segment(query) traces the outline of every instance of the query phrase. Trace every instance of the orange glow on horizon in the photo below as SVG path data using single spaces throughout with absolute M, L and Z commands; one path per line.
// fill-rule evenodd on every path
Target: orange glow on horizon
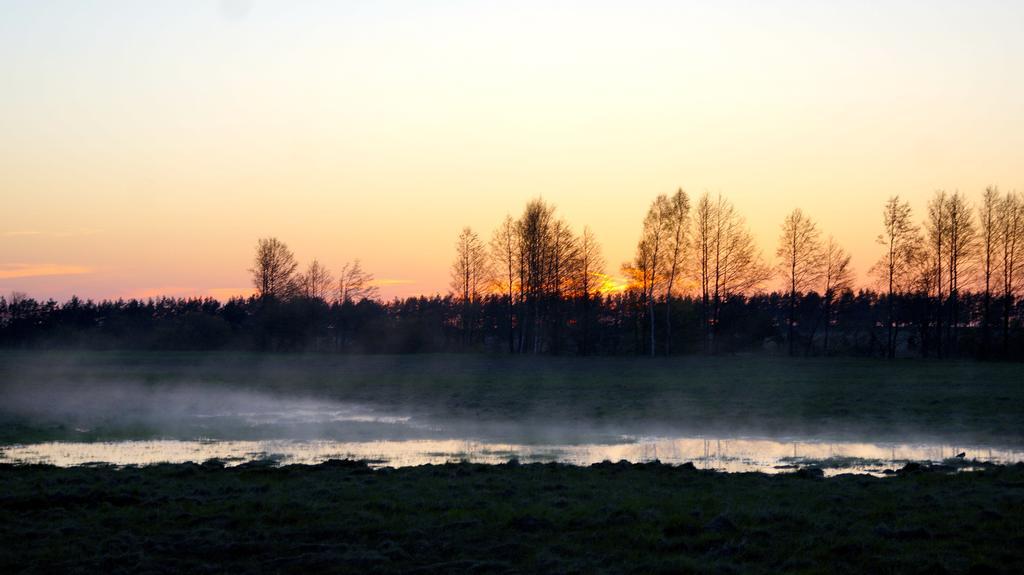
M 273 235 L 287 244 L 303 268 L 315 258 L 337 276 L 345 262 L 360 259 L 384 298 L 448 293 L 454 240 L 469 225 L 485 242 L 507 214 L 516 218 L 529 200 L 542 196 L 578 234 L 591 227 L 611 278 L 599 290 L 615 294 L 626 288 L 619 265 L 633 260 L 645 213 L 653 197 L 683 187 L 692 197 L 719 192 L 744 216 L 767 264 L 772 265 L 781 221 L 798 206 L 852 255 L 857 287 L 870 286 L 867 271 L 880 256 L 881 209 L 891 194 L 910 201 L 919 224 L 935 189 L 961 190 L 975 203 L 986 186 L 1024 190 L 1020 154 L 1024 122 L 1024 43 L 1017 41 L 1023 3 L 962 3 L 924 11 L 914 2 L 867 9 L 859 3 L 608 2 L 414 3 L 253 3 L 243 16 L 227 20 L 214 3 L 113 2 L 97 4 L 17 2 L 0 18 L 0 68 L 6 80 L 0 101 L 0 293 L 20 291 L 38 299 L 109 298 L 173 288 L 178 294 L 246 293 L 255 241 Z

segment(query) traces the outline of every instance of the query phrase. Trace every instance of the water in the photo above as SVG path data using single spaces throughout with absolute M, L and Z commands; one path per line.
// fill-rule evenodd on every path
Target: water
M 603 444 L 507 444 L 462 439 L 346 441 L 326 440 L 138 440 L 107 442 L 50 442 L 0 447 L 0 460 L 13 463 L 45 463 L 62 466 L 104 463 L 119 465 L 146 465 L 160 463 L 202 462 L 211 459 L 221 459 L 229 466 L 257 460 L 271 460 L 279 464 L 314 464 L 333 459 L 366 459 L 375 467 L 399 467 L 462 461 L 496 464 L 516 459 L 522 462 L 560 462 L 579 465 L 610 461 L 646 462 L 656 460 L 672 464 L 691 462 L 698 468 L 732 472 L 754 471 L 776 473 L 811 466 L 824 468 L 827 475 L 852 472 L 878 474 L 911 461 L 942 461 L 955 455 L 960 448 L 937 445 L 849 443 L 785 442 L 766 439 L 650 438 L 622 437 L 623 443 Z M 996 463 L 1011 463 L 1024 460 L 1024 452 L 1010 449 L 965 448 L 966 460 Z
M 381 468 L 465 461 L 494 464 L 516 459 L 522 462 L 557 462 L 583 466 L 604 461 L 692 463 L 699 468 L 733 472 L 787 472 L 804 466 L 822 467 L 827 475 L 851 472 L 879 474 L 912 461 L 941 462 L 964 451 L 964 460 L 1005 464 L 1024 460 L 1024 449 L 1004 446 L 961 446 L 910 442 L 890 443 L 820 441 L 814 438 L 742 437 L 659 434 L 622 434 L 612 430 L 548 425 L 525 425 L 419 419 L 403 414 L 383 413 L 369 406 L 309 400 L 289 400 L 248 395 L 228 395 L 212 401 L 195 402 L 191 394 L 147 395 L 145 403 L 120 395 L 115 403 L 129 408 L 84 416 L 81 410 L 68 410 L 63 417 L 72 417 L 77 432 L 85 439 L 98 430 L 121 437 L 120 429 L 131 429 L 127 439 L 116 441 L 60 441 L 0 446 L 0 461 L 12 463 L 43 463 L 66 466 L 100 463 L 119 465 L 193 462 L 220 459 L 230 466 L 262 459 L 281 464 L 314 464 L 333 459 L 359 459 Z

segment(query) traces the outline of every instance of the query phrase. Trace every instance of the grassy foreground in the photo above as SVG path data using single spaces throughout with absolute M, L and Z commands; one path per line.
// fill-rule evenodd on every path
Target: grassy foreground
M 930 440 L 962 445 L 974 442 L 1011 446 L 1024 445 L 1024 364 L 833 358 L 806 359 L 754 356 L 659 358 L 572 358 L 451 355 L 364 356 L 203 353 L 0 352 L 0 394 L 12 399 L 20 389 L 47 390 L 47 397 L 106 384 L 232 388 L 367 403 L 452 425 L 455 421 L 527 424 L 552 421 L 567 426 L 602 426 L 627 431 L 741 435 L 810 436 L 821 439 L 893 441 Z M 64 421 L 32 421 L 0 404 L 0 443 L 52 439 L 80 439 Z M 109 430 L 110 438 L 123 438 L 144 429 Z M 92 439 L 103 439 L 103 425 L 93 425 Z
M 898 573 L 1019 573 L 1024 567 L 1024 464 L 957 475 L 921 470 L 883 479 L 849 475 L 824 480 L 806 473 L 777 476 L 717 473 L 655 464 L 601 464 L 586 468 L 549 464 L 484 466 L 466 463 L 373 471 L 361 463 L 335 461 L 315 466 L 270 467 L 259 463 L 228 469 L 214 463 L 171 465 L 122 469 L 0 465 L 0 572 L 170 573 L 175 572 L 326 572 L 507 573 L 511 572 Z

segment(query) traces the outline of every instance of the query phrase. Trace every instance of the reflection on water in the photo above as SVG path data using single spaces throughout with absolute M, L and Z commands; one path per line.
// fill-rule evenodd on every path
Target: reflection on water
M 759 471 L 772 473 L 813 465 L 832 475 L 848 471 L 878 473 L 910 461 L 941 461 L 965 451 L 965 459 L 1008 464 L 1024 459 L 1024 452 L 1017 449 L 921 444 L 832 443 L 803 439 L 674 436 L 684 432 L 633 430 L 631 436 L 617 430 L 553 422 L 527 424 L 481 420 L 457 421 L 442 417 L 418 419 L 401 414 L 384 413 L 373 406 L 306 398 L 291 398 L 238 390 L 213 390 L 184 387 L 150 389 L 138 386 L 99 387 L 53 394 L 22 393 L 4 403 L 4 408 L 32 421 L 53 424 L 72 431 L 61 438 L 69 441 L 0 446 L 0 461 L 71 466 L 92 463 L 140 465 L 221 459 L 230 465 L 256 460 L 271 460 L 280 464 L 315 464 L 331 459 L 365 459 L 377 466 L 408 466 L 464 460 L 483 463 L 501 463 L 514 458 L 524 462 L 560 462 L 582 466 L 604 461 L 691 463 L 700 468 L 734 472 Z
M 1012 463 L 1024 460 L 1024 452 L 1010 449 L 966 448 L 938 445 L 849 443 L 786 442 L 762 439 L 644 438 L 624 438 L 622 443 L 565 445 L 506 444 L 453 439 L 439 440 L 323 441 L 270 440 L 266 441 L 189 441 L 171 440 L 103 442 L 99 443 L 55 442 L 0 447 L 0 461 L 12 463 L 48 463 L 64 467 L 99 462 L 120 465 L 143 465 L 161 463 L 200 462 L 211 459 L 220 459 L 231 465 L 267 458 L 281 464 L 315 464 L 331 459 L 368 459 L 375 466 L 401 467 L 463 460 L 482 463 L 502 463 L 514 458 L 524 462 L 560 462 L 578 465 L 587 465 L 607 460 L 641 462 L 657 460 L 673 464 L 692 462 L 699 468 L 735 472 L 757 471 L 773 473 L 811 465 L 823 467 L 829 475 L 848 472 L 878 473 L 909 461 L 941 461 L 963 452 L 965 459 L 996 463 Z

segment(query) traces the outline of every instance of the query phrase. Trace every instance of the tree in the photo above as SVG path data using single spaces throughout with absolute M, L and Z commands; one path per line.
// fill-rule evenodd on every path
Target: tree
M 649 332 L 649 355 L 654 356 L 656 352 L 655 337 L 655 295 L 658 285 L 664 282 L 666 259 L 665 254 L 668 250 L 672 231 L 670 226 L 672 206 L 667 196 L 662 194 L 653 201 L 644 219 L 641 237 L 637 247 L 634 265 L 641 274 L 642 295 L 646 306 Z
M 827 355 L 829 351 L 829 340 L 830 328 L 834 318 L 833 306 L 837 295 L 849 291 L 852 287 L 852 271 L 850 267 L 851 258 L 837 242 L 830 235 L 824 251 L 823 275 L 824 279 L 823 294 L 823 313 L 825 320 L 823 351 Z
M 936 353 L 940 358 L 943 353 L 942 341 L 944 336 L 942 327 L 944 310 L 944 270 L 946 269 L 945 252 L 948 248 L 948 221 L 949 199 L 945 191 L 938 190 L 929 202 L 927 216 L 925 224 L 926 244 L 926 255 L 930 268 L 928 272 L 927 290 L 931 291 L 934 286 L 934 295 L 936 307 L 935 320 L 936 325 L 935 336 Z
M 581 355 L 588 355 L 590 343 L 591 303 L 592 298 L 598 291 L 599 285 L 596 280 L 603 275 L 605 265 L 600 246 L 590 228 L 585 226 L 583 232 L 578 241 L 578 258 L 576 263 L 575 276 L 576 293 L 582 302 L 581 324 L 582 340 L 580 346 Z
M 568 286 L 577 249 L 575 236 L 565 222 L 555 216 L 555 208 L 539 198 L 529 202 L 515 225 L 519 292 L 518 302 L 522 309 L 518 317 L 520 321 L 519 350 L 524 353 L 528 351 L 538 353 L 547 347 L 556 351 L 560 345 L 560 326 L 565 319 L 562 313 L 560 299 Z
M 948 324 L 950 333 L 949 337 L 950 351 L 956 354 L 958 342 L 958 331 L 960 322 L 959 299 L 962 278 L 971 274 L 977 246 L 977 231 L 975 227 L 972 212 L 962 194 L 955 192 L 949 198 L 947 217 L 948 227 L 948 236 L 947 265 L 950 320 Z
M 712 257 L 714 253 L 714 246 L 715 234 L 713 230 L 715 221 L 715 206 L 708 193 L 704 193 L 698 200 L 695 210 L 693 235 L 694 241 L 694 253 L 696 260 L 695 270 L 700 288 L 702 335 L 702 346 L 705 353 L 709 353 L 711 340 L 710 299 L 712 291 Z
M 551 228 L 554 218 L 554 207 L 547 204 L 542 199 L 536 199 L 529 202 L 517 223 L 520 273 L 520 299 L 525 305 L 519 347 L 521 352 L 532 351 L 536 353 L 541 352 L 542 344 L 543 305 L 550 288 L 549 271 L 549 260 L 551 253 Z
M 600 244 L 589 226 L 585 226 L 583 232 L 576 241 L 576 260 L 573 265 L 573 272 L 571 292 L 572 296 L 581 298 L 592 297 L 599 292 L 603 280 L 605 263 Z
M 983 193 L 982 202 L 979 212 L 980 233 L 981 281 L 983 290 L 982 331 L 981 356 L 987 356 L 990 352 L 992 319 L 991 315 L 992 283 L 995 278 L 996 271 L 995 267 L 998 262 L 996 254 L 999 230 L 999 211 L 1002 201 L 997 187 L 988 186 Z
M 380 290 L 373 284 L 374 276 L 362 270 L 360 260 L 356 258 L 353 262 L 344 264 L 338 279 L 338 302 L 342 304 L 357 303 L 363 300 L 375 298 Z
M 815 223 L 799 209 L 794 209 L 784 220 L 776 254 L 779 259 L 779 270 L 786 279 L 788 290 L 788 340 L 789 355 L 795 355 L 795 332 L 797 301 L 799 296 L 820 280 L 823 271 L 821 266 L 822 250 L 820 235 Z
M 334 278 L 328 269 L 320 264 L 315 258 L 307 268 L 306 272 L 300 275 L 298 279 L 301 294 L 307 298 L 327 301 L 331 298 L 334 287 Z
M 698 261 L 695 267 L 701 289 L 702 311 L 705 334 L 705 350 L 713 352 L 716 346 L 716 334 L 720 326 L 722 302 L 733 295 L 746 293 L 757 288 L 771 276 L 771 271 L 765 264 L 743 219 L 736 211 L 732 204 L 719 195 L 714 199 L 706 192 L 698 201 L 694 221 L 694 251 Z
M 271 237 L 258 240 L 253 268 L 249 270 L 253 276 L 253 283 L 261 299 L 286 299 L 290 297 L 296 292 L 297 284 L 295 276 L 298 266 L 293 254 L 284 243 L 276 238 Z
M 1003 312 L 1002 317 L 1002 344 L 1004 358 L 1009 356 L 1009 340 L 1011 316 L 1019 287 L 1024 275 L 1024 200 L 1017 192 L 1007 192 L 999 202 L 998 225 L 998 258 L 1000 262 L 1001 296 Z
M 464 344 L 468 344 L 471 338 L 471 307 L 479 300 L 481 291 L 489 280 L 489 273 L 486 249 L 476 233 L 469 227 L 464 227 L 456 242 L 456 256 L 451 269 L 451 288 L 462 305 L 462 324 Z
M 688 238 L 687 233 L 690 205 L 689 196 L 680 188 L 668 200 L 668 210 L 663 214 L 667 217 L 666 225 L 668 232 L 668 243 L 665 285 L 665 354 L 670 356 L 672 331 L 671 320 L 671 301 L 677 278 L 680 274 L 685 257 Z
M 501 272 L 493 277 L 500 285 L 500 289 L 507 298 L 507 312 L 509 353 L 515 353 L 514 295 L 517 260 L 518 253 L 517 248 L 516 225 L 515 221 L 509 214 L 494 232 L 490 242 L 490 255 L 494 267 Z
M 885 287 L 887 295 L 887 336 L 886 353 L 889 358 L 895 358 L 897 330 L 895 310 L 895 295 L 906 293 L 915 279 L 914 273 L 921 256 L 921 240 L 919 230 L 912 222 L 912 211 L 908 202 L 900 201 L 898 194 L 888 200 L 883 211 L 883 233 L 877 237 L 877 243 L 886 246 L 886 252 L 872 269 Z
M 552 223 L 549 250 L 547 259 L 549 282 L 548 294 L 546 300 L 551 352 L 556 353 L 561 352 L 563 340 L 563 328 L 568 319 L 564 305 L 566 297 L 571 292 L 576 276 L 576 269 L 578 262 L 578 240 L 566 221 L 556 218 Z

